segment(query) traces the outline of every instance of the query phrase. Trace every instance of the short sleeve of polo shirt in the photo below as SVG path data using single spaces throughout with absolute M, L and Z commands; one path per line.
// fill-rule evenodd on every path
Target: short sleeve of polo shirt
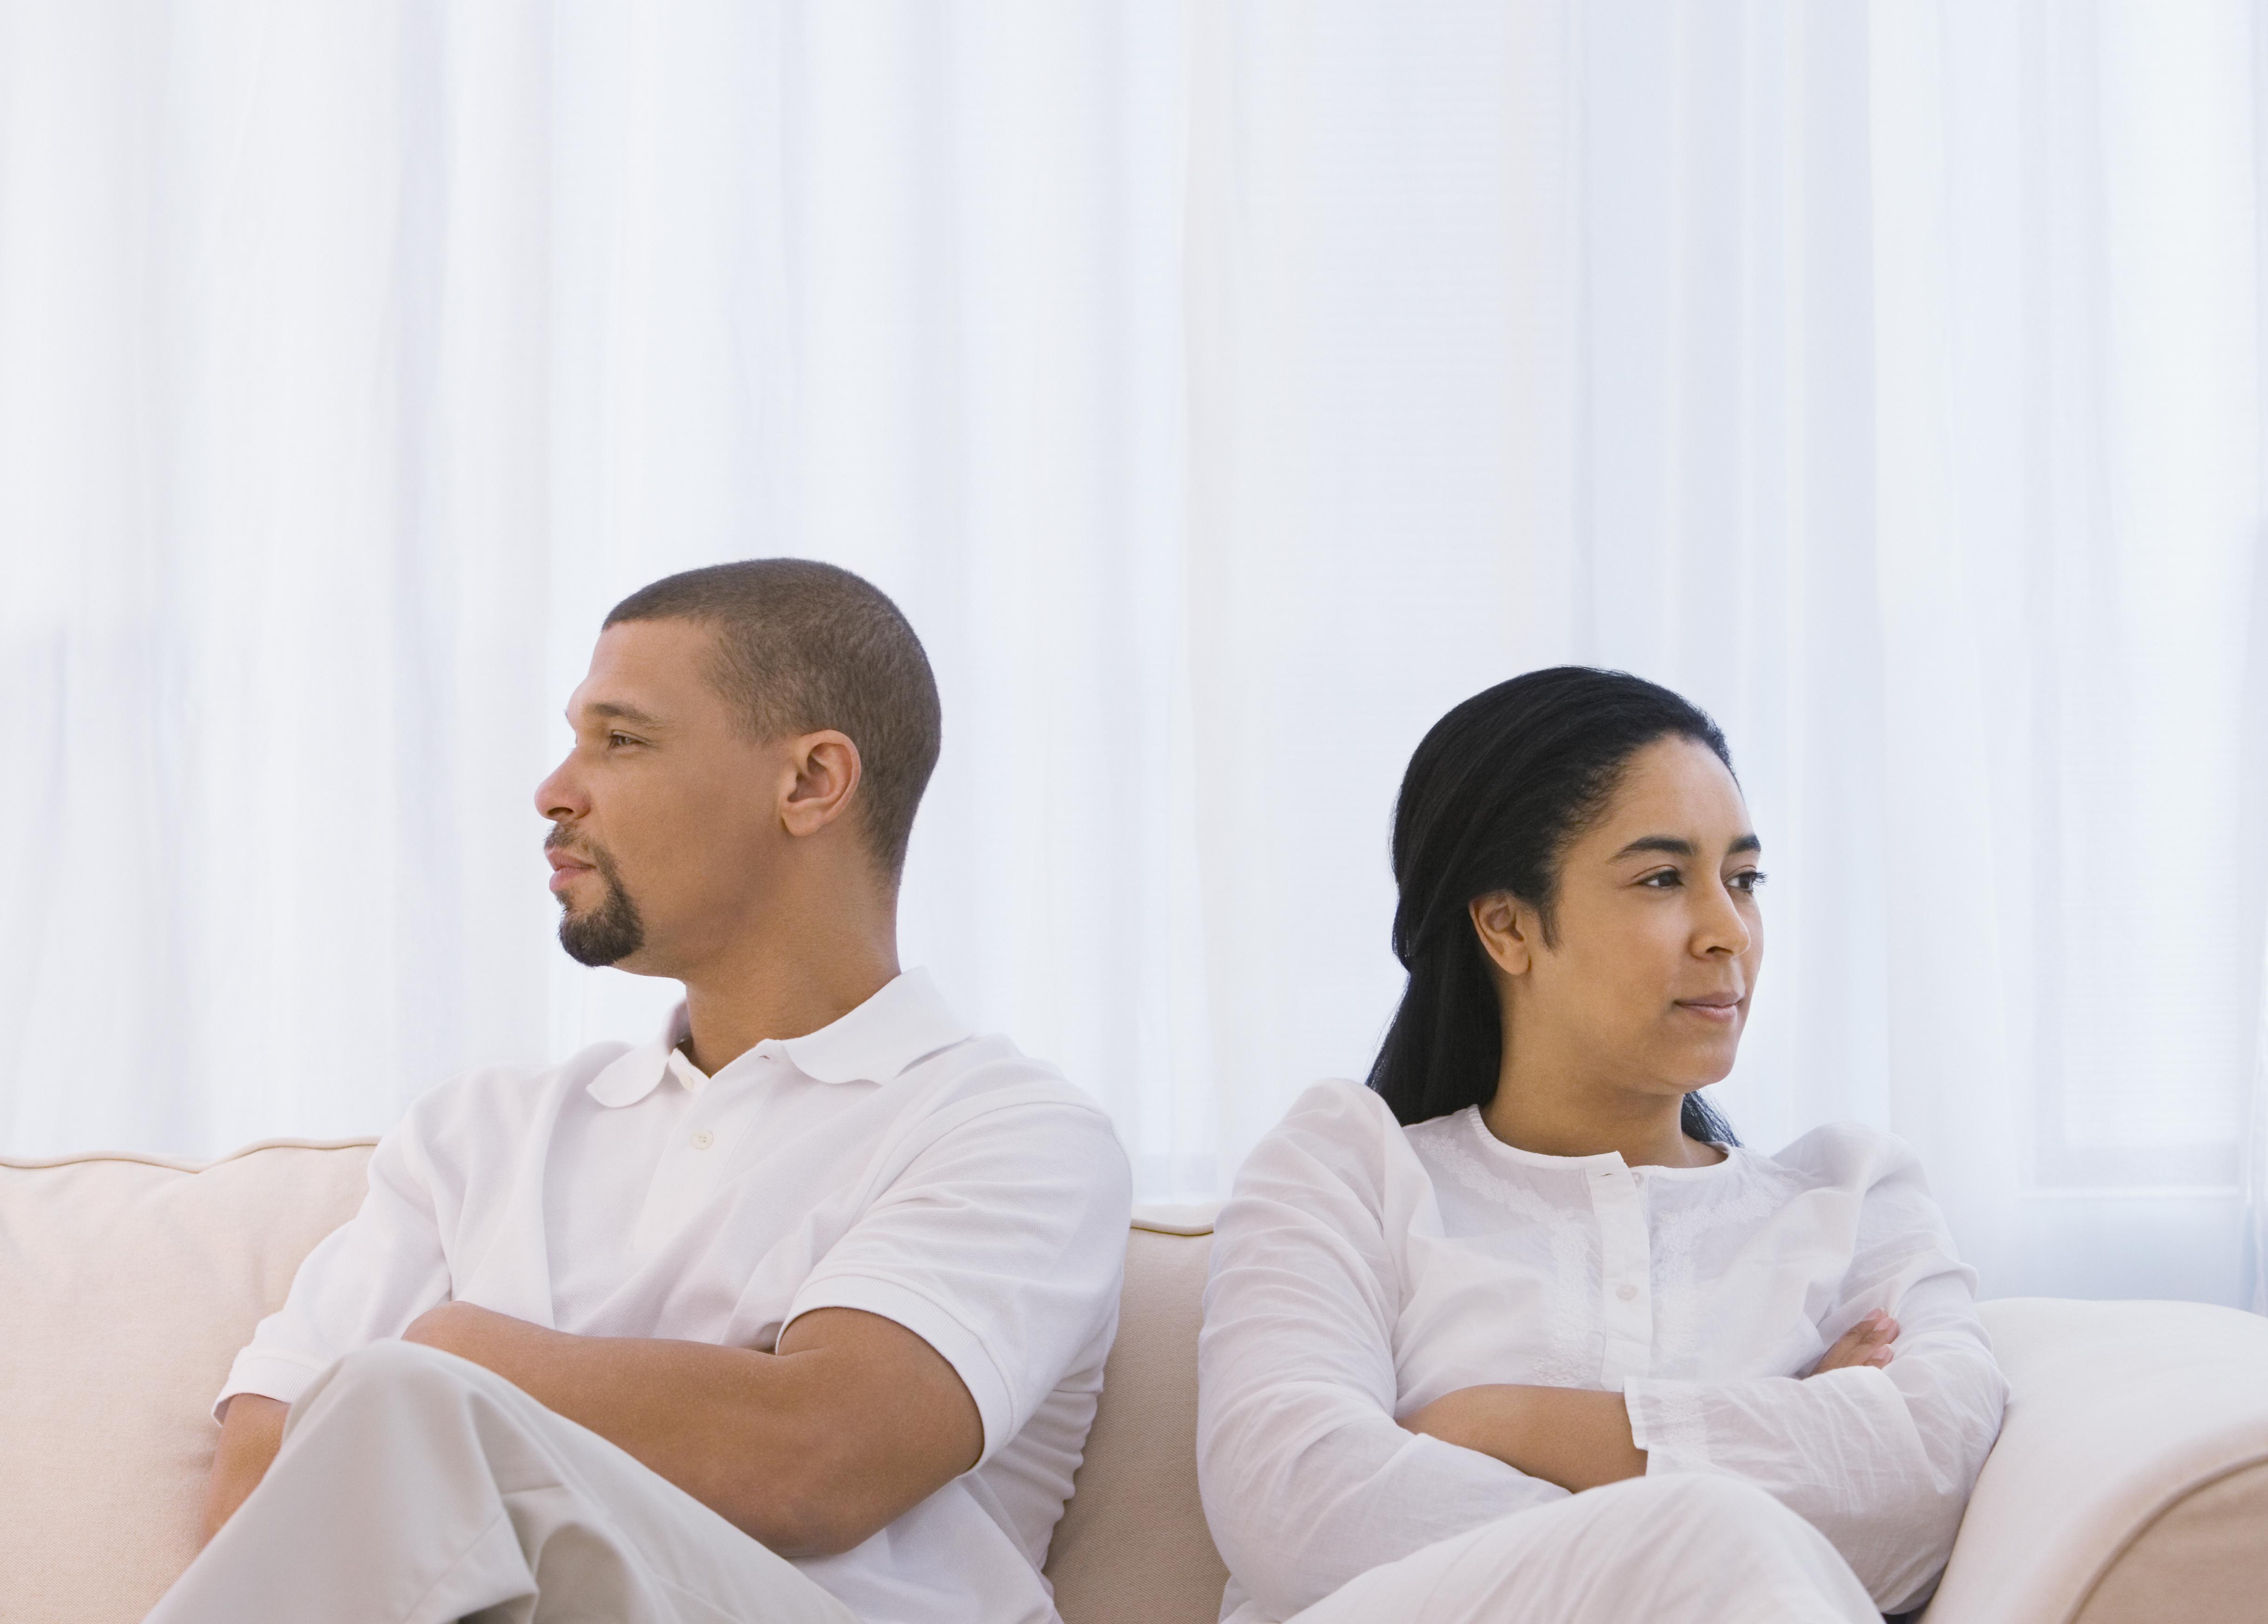
M 1130 1214 L 1130 1171 L 1106 1115 L 1078 1097 L 1050 1091 L 1047 1096 L 966 1100 L 943 1115 L 920 1147 L 816 1266 L 795 1294 L 786 1321 L 821 1308 L 851 1308 L 888 1319 L 917 1334 L 953 1366 L 977 1405 L 984 1431 L 983 1465 L 1014 1437 L 1101 1333 L 1115 1323 Z
M 291 1404 L 331 1363 L 357 1348 L 401 1333 L 416 1316 L 448 1297 L 448 1269 L 416 1136 L 422 1124 L 416 1113 L 380 1141 L 369 1163 L 367 1193 L 356 1216 L 318 1244 L 301 1263 L 284 1306 L 258 1323 L 250 1343 L 239 1353 L 213 1407 L 217 1419 L 232 1397 L 247 1392 Z

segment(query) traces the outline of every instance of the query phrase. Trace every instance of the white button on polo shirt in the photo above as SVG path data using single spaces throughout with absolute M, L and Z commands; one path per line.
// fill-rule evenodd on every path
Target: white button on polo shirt
M 764 1041 L 705 1077 L 683 1054 L 684 1010 L 650 1044 L 597 1046 L 545 1072 L 499 1068 L 468 1074 L 425 1094 L 372 1155 L 370 1193 L 357 1216 L 309 1254 L 282 1310 L 261 1323 L 223 1389 L 293 1400 L 327 1365 L 359 1345 L 398 1334 L 422 1312 L 451 1297 L 575 1334 L 690 1339 L 769 1351 L 795 1317 L 822 1307 L 876 1312 L 913 1330 L 954 1367 L 983 1418 L 980 1464 L 850 1553 L 798 1563 L 868 1624 L 1057 1624 L 1040 1568 L 1079 1461 L 1115 1329 L 1130 1194 L 1128 1165 L 1101 1107 L 1002 1037 L 972 1037 L 921 971 L 912 971 L 832 1025 L 799 1039 Z

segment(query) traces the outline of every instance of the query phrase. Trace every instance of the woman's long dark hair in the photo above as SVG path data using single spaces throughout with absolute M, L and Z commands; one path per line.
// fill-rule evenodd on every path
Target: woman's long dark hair
M 1498 1084 L 1503 1044 L 1499 1003 L 1468 907 L 1476 897 L 1506 891 L 1538 908 L 1549 944 L 1560 859 L 1567 844 L 1603 809 L 1631 756 L 1666 735 L 1696 740 L 1732 768 L 1724 735 L 1705 713 L 1673 692 L 1624 672 L 1565 665 L 1527 673 L 1493 687 L 1456 706 L 1429 731 L 1412 756 L 1396 802 L 1391 856 L 1400 897 L 1393 925 L 1393 950 L 1409 973 L 1408 987 L 1366 1081 L 1405 1126 L 1490 1102 Z M 1738 1143 L 1728 1123 L 1694 1092 L 1683 1100 L 1682 1130 L 1705 1143 Z

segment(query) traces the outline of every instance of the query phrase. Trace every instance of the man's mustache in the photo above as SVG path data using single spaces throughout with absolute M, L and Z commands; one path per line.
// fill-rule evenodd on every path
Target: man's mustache
M 570 855 L 587 862 L 611 882 L 615 872 L 610 854 L 605 849 L 593 845 L 575 846 L 573 834 L 565 825 L 556 824 L 544 840 L 543 849 L 547 853 L 567 849 Z

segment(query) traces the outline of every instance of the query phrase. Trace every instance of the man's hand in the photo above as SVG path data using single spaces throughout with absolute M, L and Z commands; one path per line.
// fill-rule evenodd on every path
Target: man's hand
M 209 1477 L 202 1518 L 201 1543 L 209 1541 L 261 1481 L 278 1451 L 290 1407 L 276 1400 L 255 1394 L 238 1393 L 230 1400 L 225 1414 L 221 1436 Z
M 201 1544 L 210 1541 L 263 1479 L 279 1451 L 289 1406 L 270 1397 L 240 1393 L 231 1398 L 224 1414 L 221 1435 L 210 1472 L 201 1517 Z M 464 1350 L 452 1345 L 453 1332 L 475 1329 L 479 1319 L 504 1321 L 506 1318 L 464 1304 L 448 1304 L 429 1312 L 412 1326 L 408 1340 L 421 1340 L 457 1353 Z M 431 1329 L 429 1337 L 417 1334 L 421 1326 Z
M 1430 1403 L 1401 1421 L 1403 1428 L 1491 1455 L 1524 1473 L 1575 1491 L 1645 1474 L 1648 1457 L 1635 1445 L 1624 1400 L 1618 1393 L 1535 1385 L 1490 1385 L 1462 1388 Z
M 976 1403 L 950 1364 L 916 1334 L 884 1318 L 850 1309 L 819 1309 L 793 1320 L 773 1354 L 689 1341 L 571 1335 L 463 1303 L 448 1303 L 421 1315 L 402 1338 L 453 1353 L 497 1372 L 556 1412 L 597 1432 L 782 1555 L 833 1554 L 861 1542 L 976 1463 L 984 1441 Z
M 1884 1311 L 1875 1310 L 1851 1327 L 1830 1348 L 1808 1376 L 1815 1376 L 1829 1370 L 1851 1367 L 1882 1368 L 1893 1359 L 1893 1344 L 1900 1331 L 1897 1322 Z

